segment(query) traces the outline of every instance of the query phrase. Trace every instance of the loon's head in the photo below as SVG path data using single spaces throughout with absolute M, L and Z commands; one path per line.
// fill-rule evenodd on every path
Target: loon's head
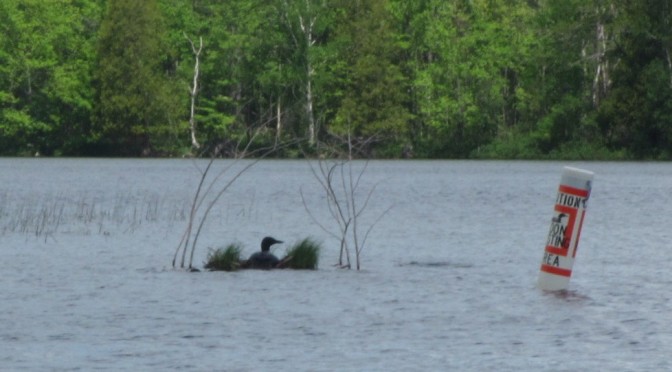
M 264 253 L 265 252 L 269 251 L 271 246 L 278 243 L 284 243 L 281 241 L 277 240 L 272 237 L 264 237 L 261 243 L 261 249 Z

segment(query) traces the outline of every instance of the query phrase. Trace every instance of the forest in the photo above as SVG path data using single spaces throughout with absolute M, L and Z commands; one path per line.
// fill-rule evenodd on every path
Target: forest
M 208 156 L 215 151 L 222 156 L 238 156 L 241 149 L 275 148 L 274 157 L 304 157 L 335 149 L 370 158 L 672 160 L 672 2 L 666 0 L 87 0 L 1 0 L 0 5 L 0 156 Z

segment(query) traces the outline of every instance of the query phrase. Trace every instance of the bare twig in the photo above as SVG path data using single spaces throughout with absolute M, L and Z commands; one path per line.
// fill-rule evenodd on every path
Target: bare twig
M 185 267 L 186 255 L 191 240 L 191 247 L 189 257 L 188 268 L 192 270 L 193 264 L 193 260 L 198 240 L 207 219 L 214 206 L 231 186 L 246 172 L 257 163 L 280 148 L 293 144 L 293 142 L 280 145 L 274 144 L 273 146 L 250 151 L 250 147 L 258 134 L 260 130 L 256 130 L 245 146 L 241 148 L 242 140 L 238 141 L 234 149 L 235 157 L 233 161 L 228 164 L 217 174 L 208 181 L 209 174 L 212 173 L 212 166 L 220 150 L 215 151 L 204 170 L 200 170 L 201 176 L 196 192 L 192 201 L 191 209 L 187 226 L 183 234 L 173 259 L 173 267 L 177 266 L 176 265 L 177 256 L 182 249 L 182 259 L 180 265 L 181 269 Z M 231 176 L 232 177 L 219 188 L 214 196 L 210 199 L 211 194 L 220 183 L 221 178 L 231 170 L 238 163 L 246 157 L 244 156 L 257 156 Z M 205 208 L 198 218 L 198 222 L 196 226 L 196 220 L 199 212 L 203 207 Z
M 249 163 L 244 167 L 229 180 L 220 190 L 216 195 L 213 200 L 209 203 L 201 219 L 193 241 L 191 251 L 189 263 L 189 268 L 192 268 L 193 258 L 198 238 L 208 216 L 213 207 L 226 190 L 251 167 L 261 160 L 261 158 L 256 158 L 253 162 Z
M 181 247 L 183 247 L 183 253 L 180 267 L 184 268 L 184 264 L 186 252 L 186 248 L 188 245 L 192 230 L 194 217 L 196 212 L 198 208 L 197 205 L 200 206 L 199 197 L 203 184 L 207 176 L 208 171 L 213 163 L 215 158 L 213 153 L 213 156 L 209 162 L 204 171 L 201 172 L 201 178 L 195 194 L 190 212 L 188 224 L 176 251 L 173 259 L 172 266 L 175 267 L 176 258 Z M 181 244 L 184 243 L 184 246 Z
M 339 235 L 334 233 L 330 230 L 325 227 L 314 215 L 308 206 L 302 189 L 300 189 L 300 193 L 302 201 L 303 206 L 305 210 L 308 214 L 312 221 L 318 225 L 324 232 L 337 239 L 341 239 Z
M 323 230 L 340 241 L 339 266 L 351 268 L 350 247 L 354 249 L 357 270 L 361 270 L 361 254 L 372 230 L 377 224 L 393 207 L 386 209 L 365 231 L 360 241 L 360 217 L 369 205 L 379 182 L 375 184 L 367 193 L 361 204 L 358 198 L 359 190 L 364 175 L 368 169 L 369 161 L 367 160 L 361 168 L 356 171 L 353 165 L 353 155 L 356 150 L 352 136 L 348 132 L 346 145 L 348 150 L 345 155 L 346 160 L 329 160 L 319 157 L 316 166 L 309 162 L 310 168 L 313 175 L 318 181 L 326 195 L 328 212 L 339 228 L 339 234 L 333 232 L 320 223 L 310 210 L 301 189 L 302 202 L 311 219 Z

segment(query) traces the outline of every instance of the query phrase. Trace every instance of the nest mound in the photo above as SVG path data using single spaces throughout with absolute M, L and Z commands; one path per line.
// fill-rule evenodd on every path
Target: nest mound
M 285 255 L 276 266 L 271 268 L 286 269 L 309 270 L 316 270 L 318 266 L 321 244 L 310 238 L 306 238 L 296 243 L 288 249 Z M 218 248 L 209 252 L 204 268 L 211 271 L 235 271 L 241 269 L 256 269 L 246 260 L 241 259 L 242 248 L 240 244 L 233 243 L 223 248 Z

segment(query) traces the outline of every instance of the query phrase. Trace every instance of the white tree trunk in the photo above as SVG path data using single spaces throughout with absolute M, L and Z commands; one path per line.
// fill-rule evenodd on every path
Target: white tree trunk
M 596 28 L 596 69 L 593 81 L 593 103 L 595 107 L 598 107 L 602 99 L 606 94 L 609 86 L 608 63 L 606 56 L 606 33 L 604 24 L 598 21 Z
M 278 98 L 276 108 L 276 143 L 279 143 L 281 138 L 282 124 L 281 98 L 279 96 Z
M 314 115 L 313 106 L 312 77 L 314 74 L 314 70 L 310 58 L 310 48 L 317 42 L 313 38 L 313 29 L 318 16 L 311 14 L 310 5 L 310 0 L 305 0 L 306 12 L 308 19 L 304 19 L 304 16 L 299 16 L 300 26 L 304 36 L 306 45 L 306 59 L 307 63 L 306 68 L 306 89 L 305 93 L 306 105 L 306 114 L 308 122 L 309 136 L 309 144 L 313 146 L 316 142 L 316 125 Z
M 313 110 L 313 100 L 312 91 L 311 76 L 312 74 L 309 70 L 306 86 L 306 114 L 308 118 L 309 134 L 309 144 L 314 145 L 316 141 L 316 127 Z
M 614 4 L 609 4 L 604 7 L 598 6 L 595 10 L 597 20 L 596 24 L 595 43 L 595 55 L 596 64 L 595 73 L 593 81 L 592 97 L 594 106 L 598 107 L 603 99 L 607 94 L 611 84 L 610 77 L 609 60 L 606 55 L 607 49 L 608 33 L 603 20 L 610 15 L 615 15 L 616 10 Z
M 192 149 L 199 149 L 200 145 L 196 137 L 195 105 L 196 98 L 198 91 L 198 80 L 200 69 L 200 54 L 203 48 L 203 44 L 202 37 L 199 37 L 199 45 L 198 50 L 195 46 L 192 40 L 188 38 L 186 34 L 184 35 L 191 45 L 195 58 L 193 81 L 190 91 L 191 104 L 190 109 L 190 117 L 189 121 Z
M 670 87 L 672 87 L 672 61 L 669 48 L 665 48 L 666 60 L 667 60 L 668 68 L 668 73 L 670 77 Z
M 283 4 L 285 8 L 285 20 L 290 30 L 293 41 L 298 49 L 303 47 L 305 42 L 305 58 L 306 62 L 305 71 L 305 77 L 304 96 L 306 101 L 304 106 L 306 118 L 308 126 L 308 140 L 311 145 L 315 144 L 317 139 L 317 125 L 314 110 L 314 97 L 312 89 L 312 79 L 315 72 L 310 56 L 310 51 L 317 41 L 314 37 L 314 29 L 317 18 L 317 13 L 311 7 L 311 3 L 315 0 L 304 0 L 303 5 L 297 1 L 292 2 L 285 0 Z M 295 31 L 294 15 L 291 9 L 295 10 L 298 18 L 300 33 Z

